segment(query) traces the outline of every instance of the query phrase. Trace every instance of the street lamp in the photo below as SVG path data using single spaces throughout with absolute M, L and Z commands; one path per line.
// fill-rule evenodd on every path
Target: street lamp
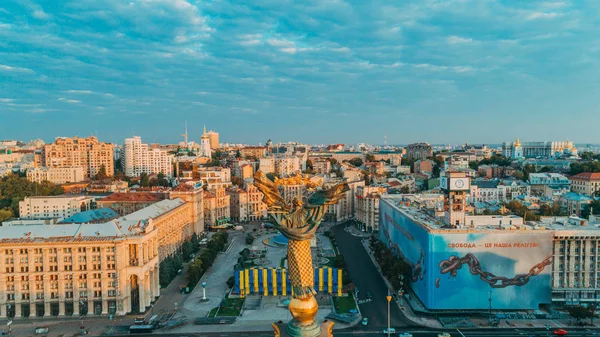
M 387 296 L 386 297 L 388 305 L 387 310 L 388 308 L 388 330 L 387 328 L 388 337 L 390 337 L 391 333 L 390 320 L 390 303 L 392 298 L 393 297 L 389 295 Z
M 201 284 L 203 291 L 203 297 L 201 301 L 204 302 L 208 301 L 207 300 L 206 295 L 206 287 L 207 283 L 206 282 L 202 282 Z

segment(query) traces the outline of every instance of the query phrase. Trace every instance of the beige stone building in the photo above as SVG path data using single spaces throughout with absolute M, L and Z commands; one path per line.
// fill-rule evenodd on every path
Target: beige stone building
M 40 160 L 41 166 L 52 167 L 82 167 L 86 178 L 93 178 L 99 171 L 103 165 L 108 176 L 112 176 L 114 171 L 114 145 L 112 144 L 99 142 L 97 137 L 82 138 L 77 137 L 69 138 L 57 138 L 54 143 L 45 145 L 42 149 Z
M 231 171 L 229 168 L 219 167 L 199 167 L 197 172 L 200 179 L 204 185 L 206 185 L 209 190 L 220 188 L 226 188 L 232 185 L 231 180 Z
M 239 150 L 242 158 L 246 158 L 250 157 L 261 158 L 267 155 L 267 147 L 259 146 L 247 146 L 249 147 L 244 147 Z
M 217 188 L 212 190 L 204 191 L 203 197 L 204 211 L 204 223 L 207 227 L 224 224 L 230 221 L 230 195 L 226 193 L 225 188 Z
M 160 295 L 159 274 L 159 263 L 167 256 L 172 255 L 183 242 L 191 237 L 193 229 L 190 209 L 192 205 L 180 199 L 162 201 L 126 216 L 106 223 L 91 224 L 39 225 L 0 227 L 0 314 L 0 318 L 38 316 L 103 315 L 111 314 L 122 315 L 133 312 L 145 312 L 152 300 Z
M 39 168 L 32 168 L 27 171 L 27 179 L 30 181 L 40 183 L 44 181 L 48 181 L 54 184 L 61 184 L 77 182 L 81 182 L 86 180 L 83 167 L 43 167 Z
M 219 133 L 216 132 L 212 130 L 210 130 L 207 134 L 209 138 L 210 149 L 215 150 L 219 148 Z
M 386 193 L 386 189 L 378 186 L 358 186 L 356 190 L 356 220 L 361 223 L 363 229 L 369 231 L 378 231 L 379 226 L 379 204 L 380 196 Z
M 167 149 L 155 148 L 150 148 L 148 144 L 142 143 L 141 137 L 135 135 L 134 137 L 125 139 L 121 155 L 122 168 L 126 176 L 131 177 L 138 177 L 143 173 L 150 175 L 162 173 L 167 177 L 173 177 L 173 160 L 174 156 L 168 153 Z
M 114 193 L 104 198 L 96 200 L 98 208 L 110 208 L 122 216 L 135 212 L 158 202 L 169 198 L 169 194 L 165 193 L 136 192 L 134 193 Z
M 600 173 L 583 172 L 576 175 L 569 177 L 569 179 L 571 182 L 571 191 L 582 194 L 589 196 L 594 196 L 600 192 Z
M 61 195 L 57 196 L 38 196 L 28 197 L 19 202 L 19 216 L 23 219 L 38 219 L 65 218 L 71 216 L 77 213 L 91 209 L 93 198 L 84 196 L 76 196 Z
M 347 181 L 349 189 L 346 193 L 345 198 L 340 200 L 337 204 L 328 206 L 326 216 L 328 221 L 339 222 L 349 220 L 356 216 L 356 194 L 359 187 L 364 187 L 365 183 L 364 180 L 358 180 L 354 181 Z M 331 180 L 325 183 L 324 187 L 327 188 L 331 187 L 336 184 L 342 182 L 342 178 L 338 180 Z
M 256 221 L 267 217 L 267 205 L 262 202 L 263 194 L 252 184 L 247 184 L 242 188 L 237 187 L 229 191 L 231 206 L 231 220 L 239 222 Z
M 313 161 L 313 167 L 314 171 L 318 174 L 328 174 L 331 170 L 331 165 L 330 161 L 321 159 Z
M 280 187 L 281 195 L 285 201 L 287 203 L 291 203 L 292 200 L 297 197 L 302 198 L 305 196 L 306 192 L 306 186 L 302 184 L 295 184 L 291 185 L 281 185 Z

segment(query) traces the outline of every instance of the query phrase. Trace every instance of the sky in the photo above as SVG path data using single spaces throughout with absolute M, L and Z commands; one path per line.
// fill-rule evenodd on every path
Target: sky
M 120 143 L 127 137 L 138 135 L 146 142 L 179 142 L 187 120 L 190 139 L 199 141 L 203 125 L 220 133 L 221 141 L 248 143 L 298 141 L 316 144 L 363 142 L 382 145 L 385 135 L 389 144 L 425 141 L 432 143 L 499 143 L 520 137 L 521 141 L 570 140 L 577 142 L 599 142 L 600 106 L 600 1 L 420 0 L 416 1 L 346 0 L 204 0 L 132 0 L 4 0 L 0 2 L 0 139 L 43 139 L 49 142 L 57 136 L 98 136 L 100 140 Z

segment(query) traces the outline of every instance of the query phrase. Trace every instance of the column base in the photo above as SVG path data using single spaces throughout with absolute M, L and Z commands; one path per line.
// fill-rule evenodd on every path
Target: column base
M 321 323 L 314 322 L 308 325 L 302 325 L 295 320 L 293 320 L 288 323 L 278 322 L 272 324 L 274 331 L 274 337 L 333 337 L 333 327 L 334 323 L 326 320 Z

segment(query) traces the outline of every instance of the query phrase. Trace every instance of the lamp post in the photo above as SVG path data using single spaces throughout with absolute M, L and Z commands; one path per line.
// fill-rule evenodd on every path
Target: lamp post
M 203 292 L 203 296 L 202 300 L 203 302 L 207 301 L 206 296 L 206 284 L 207 286 L 206 282 L 202 282 L 201 287 L 202 285 Z
M 390 318 L 390 303 L 392 298 L 393 297 L 389 295 L 387 296 L 386 297 L 388 305 L 387 307 L 388 311 L 388 327 L 387 331 L 388 337 L 392 336 L 391 335 Z

